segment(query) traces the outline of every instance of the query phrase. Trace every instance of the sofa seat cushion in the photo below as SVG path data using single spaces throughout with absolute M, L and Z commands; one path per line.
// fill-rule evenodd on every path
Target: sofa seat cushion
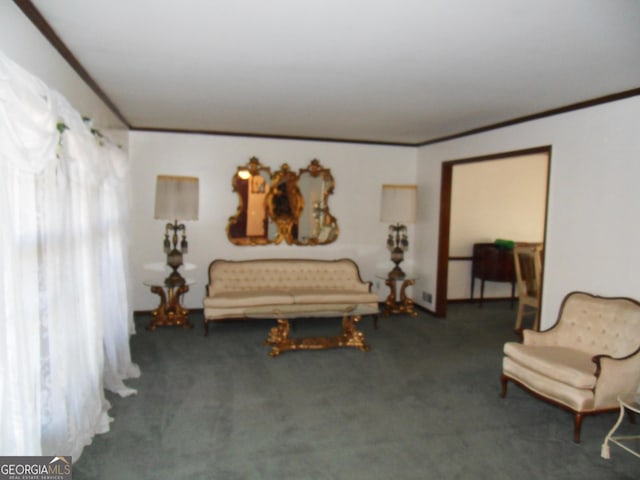
M 260 291 L 243 291 L 220 293 L 212 297 L 205 297 L 204 302 L 205 308 L 210 307 L 221 308 L 250 307 L 266 305 L 289 305 L 294 303 L 294 298 L 290 293 L 278 290 L 262 290 Z
M 327 317 L 334 318 L 341 317 L 346 314 L 351 316 L 358 315 L 374 315 L 378 313 L 377 307 L 370 304 L 363 305 L 345 304 L 321 303 L 319 304 L 300 304 L 251 307 L 243 310 L 244 314 L 248 317 L 283 318 L 290 319 L 310 317 Z
M 557 346 L 542 346 L 526 345 L 514 342 L 507 342 L 504 347 L 504 354 L 513 361 L 543 376 L 574 388 L 590 390 L 596 386 L 596 365 L 592 360 L 592 354 L 575 349 Z
M 337 304 L 360 304 L 377 303 L 378 299 L 377 294 L 365 291 L 349 290 L 303 289 L 294 289 L 290 291 L 294 298 L 294 303 L 301 304 L 320 304 L 324 303 Z

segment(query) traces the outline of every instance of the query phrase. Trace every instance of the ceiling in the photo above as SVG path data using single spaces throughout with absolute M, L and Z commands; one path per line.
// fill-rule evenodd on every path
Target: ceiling
M 640 95 L 640 3 L 636 0 L 376 0 L 31 0 L 39 12 L 131 128 L 188 131 L 407 144 L 422 144 L 502 123 L 521 120 L 615 94 Z

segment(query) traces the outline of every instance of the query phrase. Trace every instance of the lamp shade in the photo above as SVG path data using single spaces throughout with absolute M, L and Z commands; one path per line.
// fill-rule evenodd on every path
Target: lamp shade
M 196 177 L 157 175 L 155 203 L 155 211 L 154 218 L 166 220 L 198 220 L 199 193 L 199 179 Z
M 416 219 L 417 189 L 417 185 L 382 185 L 382 192 L 380 218 L 382 222 L 407 224 L 415 223 Z

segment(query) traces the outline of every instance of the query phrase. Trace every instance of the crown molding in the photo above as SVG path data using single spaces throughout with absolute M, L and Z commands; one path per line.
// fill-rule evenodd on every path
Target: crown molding
M 123 124 L 128 128 L 132 127 L 129 122 L 86 70 L 48 23 L 42 15 L 30 0 L 14 0 L 14 2 L 21 10 L 25 15 L 44 36 L 49 42 L 61 55 L 75 71 L 106 105 Z
M 132 131 L 213 135 L 300 141 L 311 141 L 401 147 L 421 147 L 448 141 L 523 123 L 621 100 L 640 95 L 640 87 L 580 102 L 567 105 L 500 122 L 479 127 L 453 134 L 434 138 L 415 143 L 336 138 L 281 135 L 244 132 L 230 132 L 211 130 L 199 130 L 160 128 L 149 126 L 133 126 L 129 122 L 81 64 L 52 28 L 30 0 L 13 0 L 14 2 L 69 64 L 116 116 Z
M 488 125 L 446 136 L 436 138 L 419 143 L 415 146 L 421 147 L 473 135 L 514 125 L 579 110 L 588 108 L 607 103 L 618 101 L 640 95 L 640 87 L 636 88 L 568 105 L 551 109 L 536 113 L 493 124 Z
M 325 142 L 384 146 L 399 147 L 415 147 L 419 145 L 413 143 L 409 143 L 355 139 L 351 139 L 324 137 L 318 137 L 283 135 L 242 132 L 234 132 L 210 130 L 184 129 L 173 128 L 143 127 L 131 126 L 130 131 L 169 133 L 199 134 L 203 135 L 226 136 L 271 139 L 281 140 Z

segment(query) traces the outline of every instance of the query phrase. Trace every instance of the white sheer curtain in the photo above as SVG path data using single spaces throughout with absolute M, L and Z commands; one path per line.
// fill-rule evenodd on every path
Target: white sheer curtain
M 130 357 L 129 336 L 134 331 L 129 300 L 129 280 L 126 237 L 128 204 L 126 154 L 103 138 L 97 138 L 63 97 L 23 70 L 0 52 L 0 313 L 0 455 L 72 455 L 75 461 L 95 434 L 109 430 L 108 403 L 103 395 L 105 387 L 123 396 L 136 392 L 122 381 L 140 374 Z M 57 130 L 60 124 L 67 126 L 62 134 Z

